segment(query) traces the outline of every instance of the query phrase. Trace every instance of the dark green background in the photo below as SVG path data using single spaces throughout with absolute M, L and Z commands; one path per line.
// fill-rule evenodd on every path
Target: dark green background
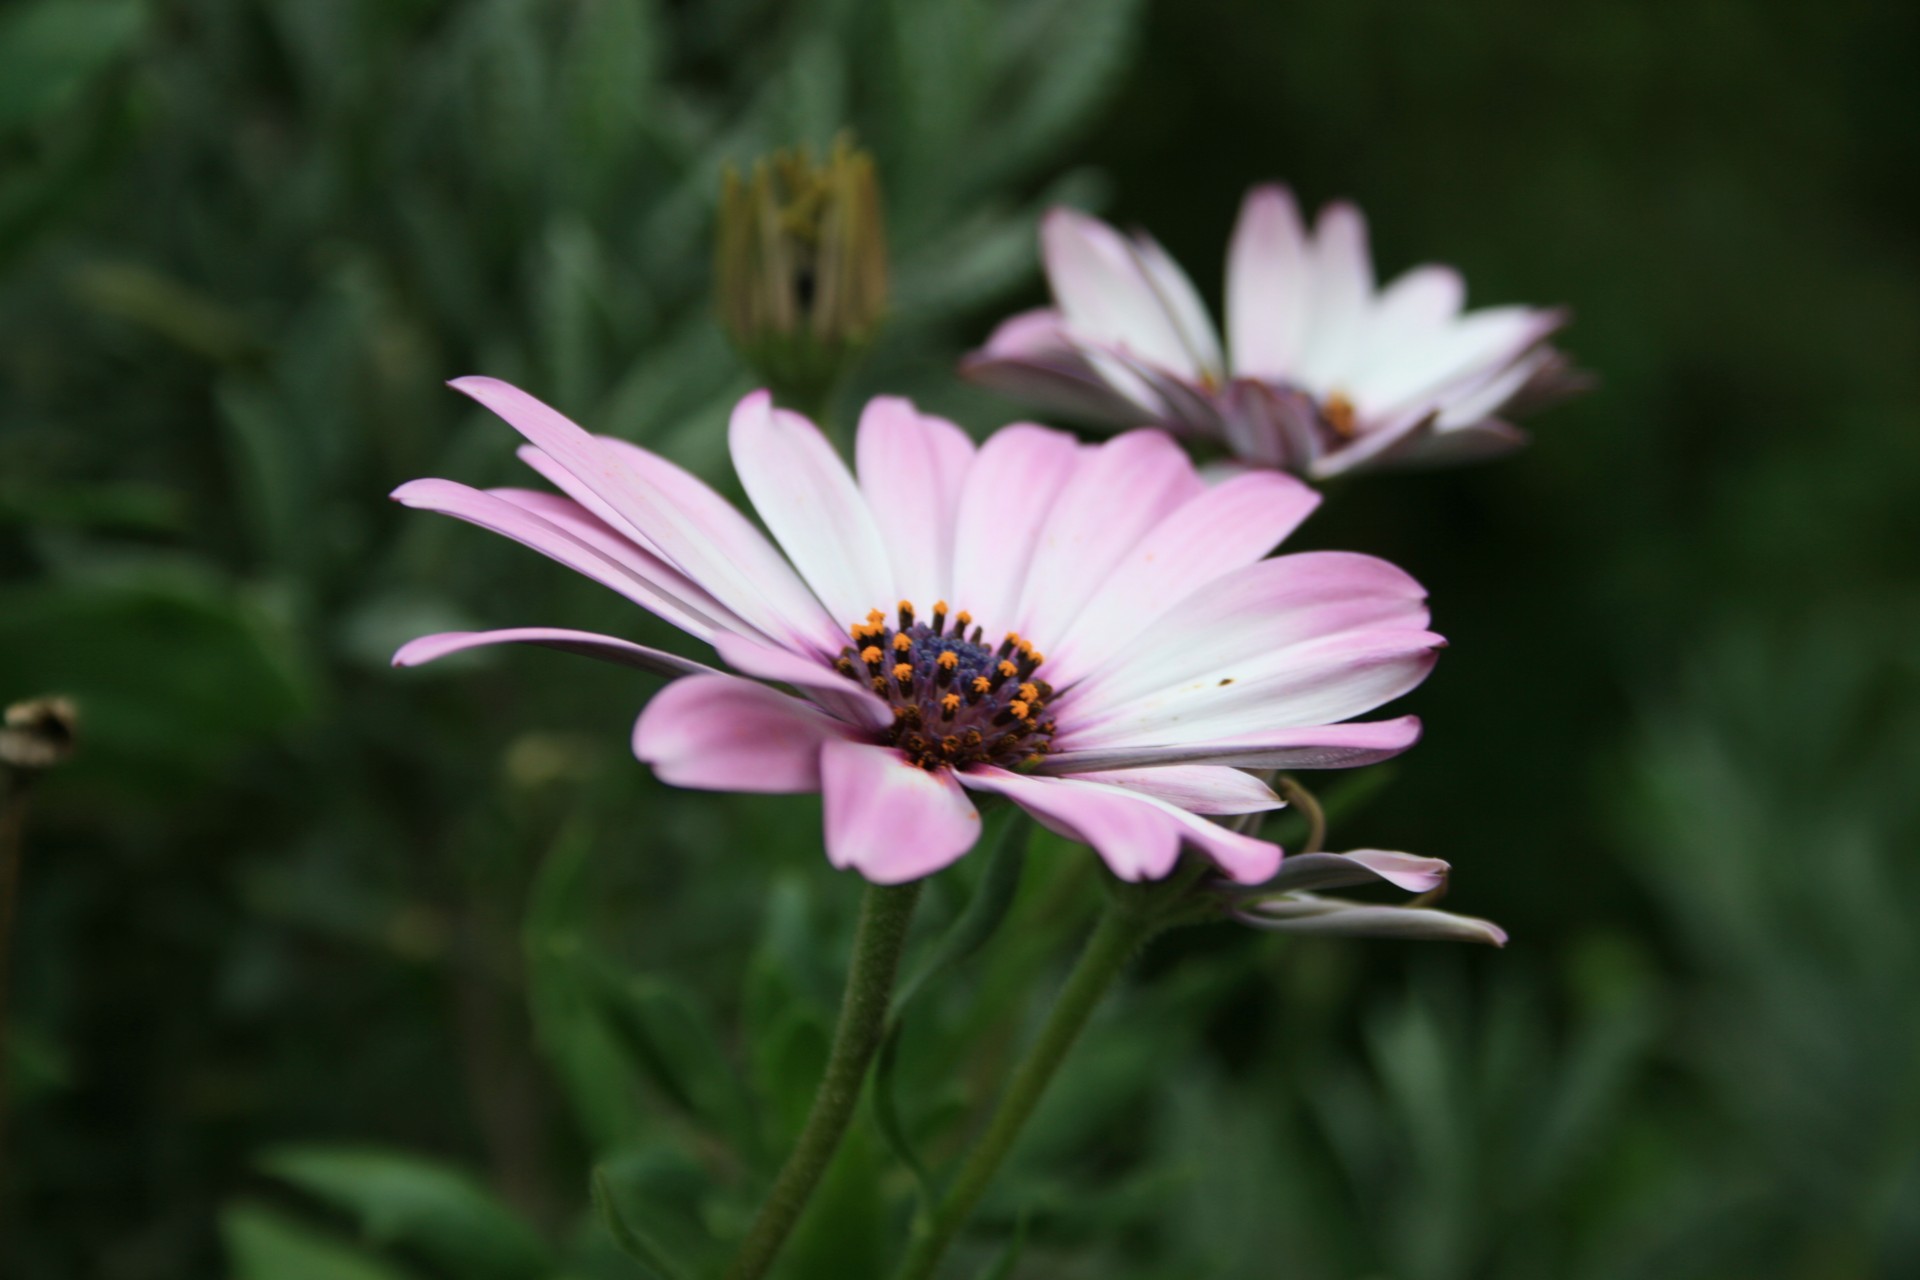
M 1429 735 L 1394 765 L 1329 782 L 1339 847 L 1403 847 L 1454 861 L 1453 907 L 1506 925 L 1505 953 L 1194 932 L 1161 946 L 1098 1024 L 985 1212 L 954 1275 L 977 1273 L 1017 1237 L 1016 1277 L 1887 1277 L 1920 1273 L 1920 952 L 1915 769 L 1920 765 L 1920 262 L 1914 6 L 1780 3 L 1118 4 L 1103 0 L 657 5 L 619 0 L 32 0 L 0 15 L 0 699 L 71 691 L 87 715 L 87 751 L 39 790 L 13 950 L 14 1047 L 0 1274 L 25 1277 L 637 1276 L 586 1214 L 586 1169 L 604 1160 L 625 1214 L 697 1259 L 735 1235 L 816 1074 L 857 887 L 819 857 L 815 801 L 671 793 L 625 753 L 646 680 L 537 652 L 396 676 L 383 663 L 396 641 L 447 625 L 571 624 L 662 640 L 665 629 L 514 546 L 383 501 L 414 475 L 516 484 L 510 434 L 438 384 L 487 371 L 724 480 L 724 409 L 750 382 L 710 323 L 706 238 L 720 164 L 851 124 L 879 153 L 898 265 L 895 325 L 847 396 L 904 390 L 982 432 L 1018 411 L 951 382 L 952 360 L 1011 308 L 1038 303 L 1032 219 L 1058 197 L 1153 230 L 1217 303 L 1223 245 L 1242 191 L 1262 179 L 1363 204 L 1384 273 L 1434 259 L 1462 267 L 1475 301 L 1570 304 L 1567 342 L 1600 390 L 1538 419 L 1530 451 L 1473 471 L 1369 477 L 1335 487 L 1302 542 L 1385 554 L 1428 583 L 1450 651 L 1408 706 Z M 949 1162 L 1061 971 L 1098 896 L 1086 851 L 1037 841 L 1008 930 L 915 1012 L 898 1081 L 925 1154 Z M 790 1260 L 789 1276 L 884 1276 L 911 1207 L 910 1181 L 863 1125 Z M 963 865 L 929 896 L 929 937 L 979 877 Z

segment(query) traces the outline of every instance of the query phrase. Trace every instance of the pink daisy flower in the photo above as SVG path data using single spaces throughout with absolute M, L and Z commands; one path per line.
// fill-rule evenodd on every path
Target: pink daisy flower
M 1368 467 L 1465 461 L 1508 451 L 1525 439 L 1505 418 L 1575 390 L 1583 383 L 1545 340 L 1568 319 L 1564 311 L 1512 306 L 1462 312 L 1465 284 L 1450 267 L 1422 266 L 1377 289 L 1362 214 L 1350 203 L 1329 204 L 1309 233 L 1287 188 L 1269 184 L 1248 193 L 1229 249 L 1226 281 L 1227 341 L 1224 345 L 1189 278 L 1148 234 L 1125 236 L 1102 221 L 1066 208 L 1053 209 L 1041 227 L 1042 260 L 1057 305 L 1008 318 L 962 366 L 969 377 L 1018 397 L 1120 427 L 1150 424 L 1221 442 L 1243 461 L 1321 479 Z
M 1189 846 L 1238 882 L 1262 882 L 1278 869 L 1280 849 L 1208 819 L 1278 808 L 1278 797 L 1244 769 L 1336 767 L 1374 762 L 1407 749 L 1419 734 L 1414 717 L 1340 724 L 1408 691 L 1427 675 L 1438 647 L 1419 584 L 1384 560 L 1333 551 L 1264 558 L 1316 506 L 1317 494 L 1279 472 L 1248 472 L 1209 489 L 1168 435 L 1143 429 L 1092 446 L 1036 425 L 1008 426 L 979 447 L 959 428 L 891 397 L 871 401 L 858 424 L 856 477 L 813 424 L 755 392 L 734 410 L 729 441 L 737 473 L 768 534 L 691 474 L 633 444 L 591 434 L 529 395 L 490 378 L 454 382 L 527 438 L 520 456 L 561 491 L 479 490 L 438 478 L 401 485 L 394 498 L 502 533 L 614 589 L 708 645 L 727 670 L 611 636 L 544 628 L 434 635 L 411 642 L 394 657 L 404 667 L 490 643 L 527 643 L 569 650 L 676 677 L 640 714 L 633 750 L 670 784 L 716 790 L 823 794 L 828 858 L 881 884 L 921 878 L 963 855 L 981 831 L 973 795 L 1002 795 L 1054 831 L 1092 846 L 1122 879 L 1162 878 Z

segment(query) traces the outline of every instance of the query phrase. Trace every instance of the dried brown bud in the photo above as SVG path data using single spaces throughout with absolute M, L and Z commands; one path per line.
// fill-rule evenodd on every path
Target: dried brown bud
M 26 772 L 37 772 L 60 764 L 72 755 L 77 743 L 78 717 L 74 704 L 66 697 L 50 696 L 18 702 L 6 708 L 0 732 L 0 767 Z

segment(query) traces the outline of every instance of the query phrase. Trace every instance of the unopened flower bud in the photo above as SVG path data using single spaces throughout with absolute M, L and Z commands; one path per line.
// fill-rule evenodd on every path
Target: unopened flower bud
M 887 263 L 884 224 L 872 157 L 841 138 L 824 165 L 815 165 L 806 149 L 783 150 L 755 163 L 749 177 L 728 170 L 720 204 L 716 269 L 720 320 L 739 350 L 781 397 L 812 410 L 872 339 L 882 318 L 887 296 Z

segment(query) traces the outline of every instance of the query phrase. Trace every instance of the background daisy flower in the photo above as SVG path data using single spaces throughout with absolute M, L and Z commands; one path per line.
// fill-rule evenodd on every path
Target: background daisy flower
M 1582 382 L 1546 339 L 1568 320 L 1564 310 L 1510 306 L 1463 311 L 1465 284 L 1451 267 L 1424 265 L 1376 287 L 1364 218 L 1350 203 L 1330 203 L 1309 232 L 1288 189 L 1268 184 L 1247 194 L 1228 252 L 1224 344 L 1187 274 L 1144 232 L 1129 237 L 1090 215 L 1058 207 L 1042 223 L 1040 251 L 1056 305 L 1008 318 L 962 366 L 969 377 L 1018 397 L 1120 427 L 1150 424 L 1221 442 L 1243 461 L 1321 479 L 1372 466 L 1462 461 L 1505 452 L 1525 439 L 1505 418 L 1578 389 Z

